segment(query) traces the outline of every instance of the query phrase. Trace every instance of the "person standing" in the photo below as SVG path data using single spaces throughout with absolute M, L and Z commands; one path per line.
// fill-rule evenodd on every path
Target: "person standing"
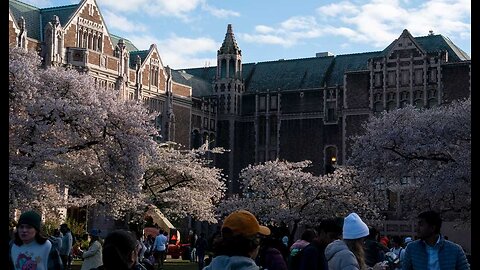
M 208 243 L 205 237 L 205 233 L 202 232 L 197 240 L 195 244 L 196 254 L 196 255 L 198 259 L 198 268 L 199 270 L 203 269 L 204 265 L 205 256 L 206 250 L 208 246 Z
M 244 210 L 238 210 L 231 213 L 224 219 L 221 231 L 221 235 L 213 241 L 213 248 L 215 256 L 209 264 L 203 270 L 224 270 L 228 269 L 243 270 L 259 270 L 259 266 L 255 263 L 255 259 L 258 255 L 260 246 L 260 235 L 266 236 L 270 235 L 270 228 L 260 225 L 254 215 L 248 211 Z
M 389 251 L 388 247 L 380 243 L 380 233 L 375 227 L 369 227 L 369 234 L 366 238 L 364 242 L 365 257 L 365 261 L 366 265 L 371 267 L 380 262 L 383 262 L 385 258 L 385 253 Z
M 107 235 L 104 242 L 102 250 L 103 260 L 103 265 L 96 268 L 90 270 L 143 270 L 146 269 L 139 264 L 137 264 L 138 249 L 137 251 L 137 240 L 135 234 L 132 232 L 124 230 L 115 230 Z
M 52 234 L 49 238 L 50 242 L 52 243 L 52 247 L 56 248 L 59 253 L 61 248 L 62 242 L 62 237 L 60 232 L 59 229 L 54 229 L 53 233 Z
M 288 270 L 286 259 L 281 252 L 281 249 L 285 247 L 283 243 L 279 238 L 272 236 L 263 237 L 260 244 L 259 259 L 256 263 L 263 267 L 262 269 L 275 270 Z
M 190 262 L 195 262 L 197 261 L 196 248 L 195 249 L 196 242 L 198 238 L 198 237 L 195 231 L 190 231 L 189 237 L 190 251 Z
M 82 254 L 83 261 L 82 265 L 81 270 L 90 270 L 91 268 L 95 268 L 100 266 L 103 264 L 102 257 L 102 245 L 100 241 L 99 234 L 100 233 L 97 229 L 93 229 L 88 236 L 90 238 L 89 245 L 88 249 Z
M 41 217 L 36 211 L 27 211 L 22 213 L 18 221 L 17 228 L 14 236 L 14 240 L 11 242 L 9 250 L 9 269 L 16 270 L 32 269 L 41 270 L 63 270 L 63 265 L 57 250 L 52 247 L 52 243 L 45 237 L 41 235 Z
M 341 239 L 342 233 L 343 222 L 343 218 L 336 218 L 332 219 L 328 219 L 324 220 L 316 227 L 317 235 L 312 241 L 311 244 L 305 247 L 300 258 L 299 266 L 298 270 L 328 270 L 328 262 L 325 256 L 325 250 L 328 244 L 329 244 L 335 240 Z
M 60 230 L 63 235 L 62 240 L 62 244 L 60 250 L 60 256 L 62 260 L 62 262 L 66 270 L 70 270 L 71 266 L 70 263 L 70 257 L 72 250 L 73 242 L 73 238 L 70 229 L 66 223 L 64 223 L 60 225 Z
M 164 231 L 160 230 L 158 235 L 156 237 L 153 246 L 153 253 L 157 270 L 163 269 L 163 265 L 166 252 L 166 250 L 168 243 L 168 238 L 164 235 Z
M 395 270 L 401 270 L 401 266 L 402 258 L 405 256 L 401 255 L 404 253 L 404 249 L 401 244 L 401 240 L 400 236 L 396 235 L 394 235 L 391 239 L 390 244 L 391 242 L 392 246 L 390 249 L 390 251 L 394 253 L 399 259 L 399 261 L 395 268 Z
M 369 228 L 356 213 L 351 213 L 344 219 L 343 230 L 343 239 L 334 241 L 327 246 L 325 250 L 325 256 L 328 261 L 328 270 L 339 270 L 348 269 L 355 270 L 372 269 L 368 267 L 365 262 L 365 253 L 363 244 L 365 237 L 369 235 Z M 386 269 L 381 262 L 374 265 L 373 269 L 377 270 L 378 269 Z
M 402 264 L 402 270 L 418 270 L 422 269 L 435 270 L 445 269 L 464 270 L 469 270 L 470 266 L 468 262 L 465 254 L 461 246 L 453 242 L 444 239 L 440 232 L 442 223 L 442 219 L 438 213 L 434 211 L 425 211 L 418 215 L 417 233 L 419 239 L 409 243 L 405 248 L 405 253 Z

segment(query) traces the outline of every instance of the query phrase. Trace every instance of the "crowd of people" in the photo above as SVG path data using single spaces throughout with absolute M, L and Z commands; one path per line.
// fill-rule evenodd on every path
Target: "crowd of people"
M 273 229 L 259 224 L 256 216 L 246 210 L 238 210 L 231 213 L 223 220 L 220 233 L 215 236 L 209 244 L 204 233 L 198 237 L 194 234 L 190 234 L 190 260 L 197 263 L 199 270 L 329 270 L 356 269 L 360 270 L 401 269 L 405 270 L 442 269 L 469 270 L 470 265 L 461 246 L 445 238 L 440 232 L 442 220 L 439 214 L 433 211 L 425 211 L 418 215 L 417 238 L 381 235 L 374 227 L 367 225 L 357 213 L 351 213 L 345 217 L 323 220 L 315 227 L 307 228 L 302 232 L 301 237 L 290 245 L 282 240 L 283 236 L 272 233 Z M 100 239 L 100 231 L 93 229 L 88 234 L 88 248 L 75 251 L 74 238 L 67 224 L 63 224 L 48 237 L 43 236 L 41 217 L 37 211 L 26 211 L 19 217 L 14 235 L 9 244 L 9 269 L 16 270 L 32 269 L 45 270 L 71 270 L 72 253 L 83 259 L 81 270 L 163 270 L 168 246 L 168 233 L 163 230 L 157 236 L 148 235 L 145 239 L 142 234 L 124 230 L 116 230 L 108 234 L 104 240 Z M 205 260 L 207 250 L 213 253 Z

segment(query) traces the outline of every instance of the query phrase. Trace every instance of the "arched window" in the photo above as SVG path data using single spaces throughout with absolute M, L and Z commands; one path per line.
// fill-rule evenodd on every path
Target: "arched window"
M 417 108 L 423 108 L 424 106 L 424 104 L 423 99 L 416 99 L 414 102 L 414 106 Z
M 98 47 L 98 51 L 102 51 L 103 46 L 102 45 L 102 36 L 103 35 L 99 34 L 97 42 L 98 42 L 98 46 L 96 47 Z
M 226 75 L 227 62 L 224 58 L 223 60 L 222 58 L 221 63 L 220 78 L 225 78 L 227 74 Z
M 433 108 L 437 106 L 438 104 L 438 102 L 436 98 L 432 98 L 428 100 L 428 105 L 427 103 L 428 108 Z
M 390 111 L 396 109 L 396 105 L 395 101 L 389 101 L 387 104 L 387 110 Z
M 88 33 L 85 31 L 84 30 L 83 36 L 82 47 L 84 48 L 88 48 Z
M 334 171 L 334 167 L 337 163 L 338 160 L 337 155 L 337 150 L 336 146 L 329 146 L 325 148 L 324 155 L 325 159 L 324 160 L 324 170 L 325 174 L 333 173 Z
M 97 51 L 98 49 L 98 39 L 96 35 L 94 35 L 93 38 L 93 50 Z
M 202 144 L 202 140 L 200 134 L 198 130 L 194 130 L 192 133 L 192 148 L 194 149 L 198 149 Z
M 93 49 L 93 37 L 92 33 L 89 33 L 88 36 L 88 49 Z

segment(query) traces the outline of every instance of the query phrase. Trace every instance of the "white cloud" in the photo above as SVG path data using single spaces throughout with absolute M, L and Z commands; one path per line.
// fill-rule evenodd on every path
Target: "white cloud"
M 275 29 L 271 27 L 263 25 L 259 25 L 255 26 L 255 31 L 261 34 L 264 34 L 271 33 L 275 31 Z
M 104 10 L 102 14 L 106 22 L 106 23 L 110 29 L 116 29 L 120 30 L 124 32 L 144 32 L 148 29 L 147 28 L 146 26 L 140 23 L 130 21 L 125 17 L 120 16 L 108 10 Z
M 202 5 L 202 9 L 208 12 L 214 16 L 219 18 L 238 17 L 240 16 L 240 13 L 235 11 L 217 8 L 210 6 L 205 3 Z
M 299 16 L 295 16 L 288 19 L 280 24 L 282 30 L 287 32 L 291 31 L 295 31 L 310 30 L 310 29 L 318 27 L 318 26 L 314 17 L 309 16 L 303 17 Z
M 203 0 L 135 0 L 98 0 L 101 4 L 106 6 L 113 10 L 125 12 L 133 12 L 137 11 L 144 12 L 152 16 L 156 16 L 160 15 L 177 17 L 187 19 L 187 14 L 197 8 L 201 4 Z
M 97 4 L 101 6 L 110 8 L 112 10 L 124 12 L 130 12 L 128 13 L 134 12 L 140 10 L 142 6 L 143 6 L 150 1 L 147 0 L 97 0 Z
M 98 0 L 99 3 L 113 10 L 128 13 L 143 13 L 153 17 L 162 16 L 179 18 L 187 22 L 192 21 L 191 14 L 199 9 L 207 12 L 213 16 L 220 18 L 235 17 L 240 16 L 240 13 L 236 11 L 218 8 L 207 4 L 207 0 Z
M 248 34 L 240 33 L 237 35 L 241 36 L 243 41 L 253 43 L 267 44 L 274 45 L 280 45 L 284 47 L 290 47 L 294 45 L 296 42 L 292 39 L 288 39 L 288 38 L 276 35 L 262 34 Z
M 323 6 L 318 8 L 317 11 L 320 15 L 335 17 L 339 15 L 350 15 L 357 14 L 359 11 L 357 7 L 353 4 L 348 1 L 343 1 L 339 3 L 335 3 Z
M 415 7 L 413 1 L 405 0 L 370 0 L 368 1 L 343 1 L 339 3 L 330 4 L 318 7 L 316 11 L 319 17 L 305 16 L 293 16 L 281 22 L 277 26 L 257 25 L 253 34 L 244 34 L 245 41 L 254 43 L 273 44 L 290 47 L 306 39 L 319 38 L 327 34 L 345 37 L 350 42 L 371 44 L 380 49 L 387 46 L 400 35 L 403 29 L 407 29 L 415 36 L 427 35 L 429 30 L 448 36 L 456 36 L 460 38 L 468 38 L 471 31 L 470 15 L 471 9 L 471 0 L 431 0 Z
M 221 45 L 217 43 L 212 39 L 202 37 L 198 38 L 192 38 L 180 37 L 173 35 L 169 39 L 159 40 L 150 35 L 142 35 L 140 36 L 134 36 L 130 38 L 134 45 L 141 50 L 148 49 L 151 44 L 156 44 L 162 60 L 162 62 L 165 66 L 169 66 L 175 69 L 193 67 L 198 67 L 205 66 L 205 63 L 210 63 L 210 65 L 216 65 L 216 58 L 206 57 L 201 57 L 202 54 L 216 56 L 216 52 Z

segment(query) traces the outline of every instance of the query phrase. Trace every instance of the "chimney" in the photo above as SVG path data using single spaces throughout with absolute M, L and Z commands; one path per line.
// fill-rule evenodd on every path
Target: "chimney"
M 316 57 L 321 57 L 336 56 L 332 53 L 328 52 L 318 52 L 320 53 L 316 53 Z

